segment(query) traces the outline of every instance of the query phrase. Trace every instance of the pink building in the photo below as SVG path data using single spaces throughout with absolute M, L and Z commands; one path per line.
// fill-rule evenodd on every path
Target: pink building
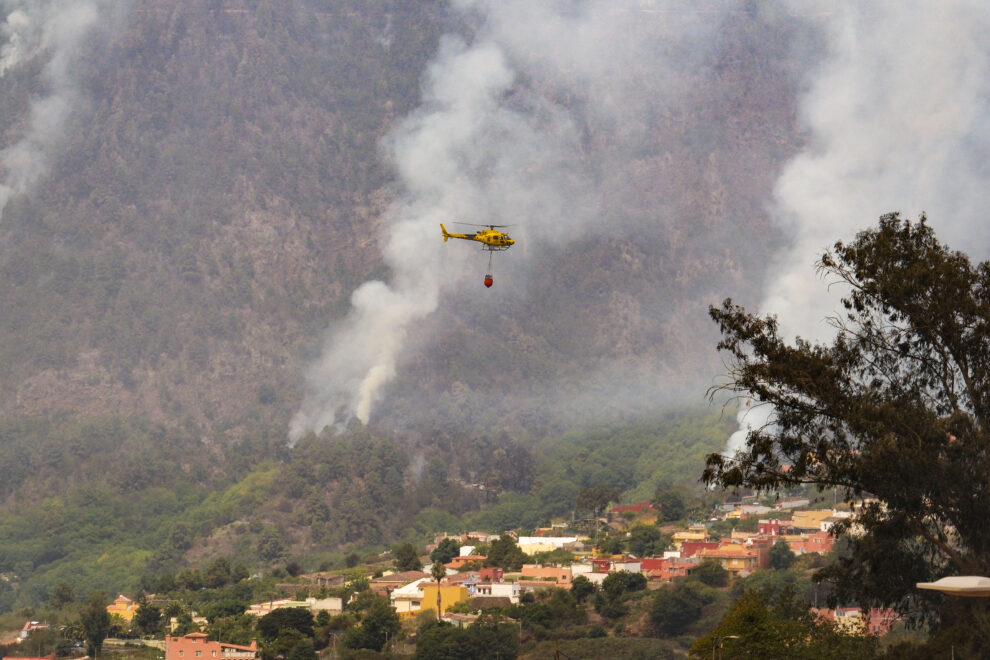
M 823 554 L 831 551 L 834 543 L 834 538 L 827 532 L 820 531 L 808 534 L 803 534 L 800 538 L 787 540 L 789 546 L 794 553 L 799 555 L 809 553 L 819 553 Z
M 211 641 L 207 641 L 207 635 L 203 633 L 191 633 L 181 637 L 166 636 L 165 660 L 194 660 L 253 659 L 259 657 L 257 644 L 257 640 L 252 640 L 251 645 L 247 646 Z
M 685 577 L 700 564 L 697 559 L 687 560 L 676 558 L 659 559 L 643 560 L 643 572 L 650 581 L 670 581 L 676 578 L 681 578 Z

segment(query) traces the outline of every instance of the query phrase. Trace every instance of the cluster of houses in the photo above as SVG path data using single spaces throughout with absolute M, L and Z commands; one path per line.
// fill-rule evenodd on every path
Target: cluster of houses
M 523 594 L 553 587 L 568 589 L 579 575 L 599 586 L 609 574 L 622 571 L 642 574 L 651 582 L 666 582 L 685 577 L 707 560 L 715 561 L 734 576 L 742 577 L 770 567 L 770 550 L 778 541 L 786 544 L 794 554 L 825 553 L 833 548 L 829 527 L 851 515 L 850 511 L 807 509 L 808 499 L 793 498 L 779 501 L 773 508 L 744 502 L 722 505 L 712 520 L 762 516 L 774 513 L 774 517 L 759 518 L 756 531 L 733 530 L 730 536 L 713 539 L 707 524 L 693 525 L 672 535 L 672 548 L 658 557 L 609 556 L 596 558 L 582 538 L 567 535 L 564 523 L 536 531 L 536 535 L 516 538 L 518 547 L 529 556 L 561 549 L 571 551 L 577 559 L 568 566 L 525 564 L 519 572 L 507 573 L 499 568 L 481 567 L 485 557 L 474 553 L 477 545 L 496 541 L 500 536 L 483 532 L 474 532 L 456 537 L 440 536 L 435 539 L 436 545 L 446 538 L 455 538 L 460 545 L 459 554 L 445 565 L 446 576 L 438 585 L 428 570 L 387 573 L 369 580 L 372 591 L 388 597 L 400 617 L 410 617 L 424 610 L 436 610 L 439 597 L 441 617 L 458 626 L 469 625 L 476 615 L 462 613 L 518 603 Z M 874 633 L 888 629 L 897 615 L 887 612 L 861 612 L 857 607 L 819 611 L 820 615 L 844 626 L 860 625 Z M 345 604 L 341 598 L 309 598 L 301 599 L 287 598 L 252 604 L 246 612 L 258 617 L 280 608 L 299 607 L 338 615 Z M 303 576 L 311 587 L 342 587 L 342 576 L 320 573 Z M 649 516 L 653 507 L 644 502 L 614 508 L 608 513 L 613 517 L 630 511 L 635 516 Z
M 536 536 L 516 538 L 518 547 L 529 556 L 563 549 L 574 553 L 575 561 L 568 566 L 525 564 L 519 572 L 508 573 L 496 567 L 481 567 L 485 557 L 474 553 L 477 545 L 498 540 L 498 535 L 475 532 L 457 537 L 438 536 L 436 545 L 446 538 L 455 538 L 460 545 L 459 554 L 445 565 L 446 577 L 438 584 L 427 571 L 388 572 L 370 580 L 370 589 L 389 598 L 399 617 L 410 617 L 421 611 L 436 610 L 438 599 L 442 618 L 458 626 L 469 625 L 478 615 L 466 613 L 518 603 L 523 594 L 553 587 L 569 589 L 579 575 L 599 586 L 610 573 L 624 571 L 643 574 L 649 582 L 668 582 L 688 575 L 706 561 L 715 561 L 734 576 L 742 577 L 770 567 L 770 551 L 774 544 L 784 542 L 795 555 L 830 552 L 834 538 L 828 533 L 832 525 L 851 516 L 850 511 L 807 509 L 808 499 L 780 500 L 773 508 L 743 501 L 719 506 L 710 522 L 722 519 L 759 517 L 755 532 L 734 529 L 729 537 L 713 538 L 707 524 L 693 525 L 672 535 L 672 548 L 659 557 L 594 556 L 589 546 L 577 536 L 567 536 L 564 523 L 536 531 Z M 192 633 L 181 637 L 165 636 L 165 660 L 238 659 L 257 657 L 257 645 L 241 646 L 208 641 L 203 633 Z M 885 611 L 862 612 L 859 608 L 842 608 L 834 610 L 818 610 L 818 614 L 844 627 L 883 635 L 897 618 L 896 613 Z M 316 613 L 340 614 L 345 604 L 341 597 L 275 599 L 250 605 L 245 613 L 259 617 L 282 608 L 304 608 Z M 303 576 L 309 590 L 344 586 L 344 577 L 327 572 Z M 122 595 L 107 607 L 108 612 L 130 622 L 138 608 L 135 602 Z M 610 516 L 650 516 L 653 507 L 647 502 L 612 508 Z M 27 622 L 22 637 L 43 624 Z

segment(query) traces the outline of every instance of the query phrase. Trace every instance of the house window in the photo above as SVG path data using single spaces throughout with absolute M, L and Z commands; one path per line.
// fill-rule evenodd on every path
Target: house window
M 202 651 L 197 650 L 195 653 L 195 656 L 198 657 L 202 656 Z
M 215 657 L 216 657 L 217 653 L 216 650 L 213 650 L 212 652 L 212 656 Z
M 180 657 L 184 656 L 184 652 L 183 650 L 179 650 L 179 655 Z

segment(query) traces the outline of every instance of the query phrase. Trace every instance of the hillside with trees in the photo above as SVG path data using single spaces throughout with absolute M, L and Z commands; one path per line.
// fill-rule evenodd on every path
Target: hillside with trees
M 0 227 L 0 304 L 6 310 L 0 328 L 0 410 L 5 414 L 135 415 L 225 441 L 287 423 L 301 398 L 305 368 L 317 355 L 324 332 L 347 311 L 350 293 L 367 278 L 385 276 L 380 253 L 382 213 L 399 192 L 380 142 L 396 122 L 416 110 L 423 76 L 443 34 L 469 36 L 473 28 L 443 2 L 296 2 L 290 8 L 267 0 L 202 3 L 134 0 L 117 29 L 85 44 L 77 71 L 81 101 L 70 115 L 50 171 L 29 190 L 8 200 Z M 780 26 L 749 15 L 727 15 L 717 50 L 677 82 L 685 96 L 664 100 L 637 162 L 599 173 L 607 212 L 599 221 L 631 228 L 601 239 L 593 235 L 566 249 L 547 246 L 520 299 L 494 310 L 471 304 L 476 292 L 462 289 L 421 330 L 433 339 L 405 363 L 378 421 L 390 429 L 400 420 L 429 434 L 438 420 L 562 431 L 587 409 L 583 393 L 641 389 L 636 410 L 654 407 L 656 380 L 708 380 L 717 366 L 708 345 L 687 338 L 712 332 L 702 321 L 704 306 L 727 288 L 752 292 L 773 237 L 763 203 L 778 165 L 800 142 L 791 131 L 796 72 L 786 68 L 787 41 L 766 41 Z M 0 147 L 25 138 L 30 103 L 44 95 L 43 55 L 0 75 Z M 609 157 L 610 129 L 586 119 L 587 161 Z M 535 94 L 555 98 L 551 80 L 522 80 Z M 738 237 L 753 231 L 770 239 L 738 251 Z M 601 415 L 627 416 L 628 405 L 601 405 Z M 580 119 L 581 109 L 558 99 L 562 109 Z M 562 401 L 547 401 L 549 391 L 571 394 Z
M 594 230 L 568 244 L 533 238 L 540 251 L 518 268 L 525 286 L 503 304 L 476 304 L 478 292 L 462 288 L 418 329 L 425 339 L 400 367 L 385 404 L 371 422 L 316 430 L 289 447 L 286 431 L 325 336 L 346 315 L 354 289 L 370 278 L 388 278 L 382 255 L 384 213 L 403 192 L 382 143 L 398 122 L 418 112 L 424 80 L 445 36 L 470 42 L 485 26 L 445 2 L 220 0 L 212 2 L 135 0 L 117 5 L 93 31 L 72 42 L 71 65 L 55 32 L 25 54 L 13 47 L 21 15 L 5 5 L 0 74 L 0 151 L 5 157 L 36 141 L 38 109 L 59 98 L 59 74 L 72 78 L 65 112 L 49 130 L 30 185 L 14 189 L 0 212 L 0 610 L 43 606 L 66 580 L 81 594 L 196 584 L 195 575 L 221 557 L 253 570 L 275 571 L 294 561 L 311 571 L 442 530 L 532 528 L 574 511 L 583 490 L 605 487 L 628 499 L 649 499 L 661 483 L 701 502 L 696 477 L 704 456 L 723 447 L 732 423 L 716 408 L 703 408 L 703 386 L 719 368 L 704 307 L 728 287 L 754 296 L 776 239 L 765 205 L 777 169 L 803 140 L 793 125 L 800 68 L 785 56 L 802 35 L 783 17 L 729 11 L 717 21 L 711 47 L 699 52 L 695 67 L 658 76 L 645 59 L 623 72 L 624 82 L 657 101 L 640 127 L 601 122 L 584 100 L 552 79 L 519 75 L 511 99 L 537 99 L 571 118 L 581 139 L 579 159 L 593 176 L 602 211 Z M 3 160 L 3 181 L 20 180 L 15 160 Z M 620 162 L 616 144 L 635 147 L 632 160 Z M 675 27 L 659 22 L 657 35 L 675 37 Z M 755 232 L 762 240 L 740 247 Z

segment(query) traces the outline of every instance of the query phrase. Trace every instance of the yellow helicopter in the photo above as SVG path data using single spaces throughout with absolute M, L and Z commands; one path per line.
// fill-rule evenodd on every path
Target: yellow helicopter
M 499 231 L 500 225 L 476 225 L 482 227 L 489 227 L 472 234 L 450 233 L 441 222 L 441 226 L 444 242 L 451 238 L 481 242 L 483 250 L 489 251 L 489 259 L 488 270 L 483 281 L 485 287 L 489 288 L 493 285 L 492 264 L 492 256 L 495 251 L 503 251 L 508 249 L 516 242 L 507 233 Z
M 470 234 L 451 233 L 446 230 L 445 226 L 441 223 L 441 227 L 445 243 L 450 238 L 455 238 L 474 241 L 482 243 L 482 249 L 490 251 L 503 251 L 508 249 L 516 242 L 507 234 L 495 228 L 504 227 L 500 225 L 476 225 L 489 228 Z

